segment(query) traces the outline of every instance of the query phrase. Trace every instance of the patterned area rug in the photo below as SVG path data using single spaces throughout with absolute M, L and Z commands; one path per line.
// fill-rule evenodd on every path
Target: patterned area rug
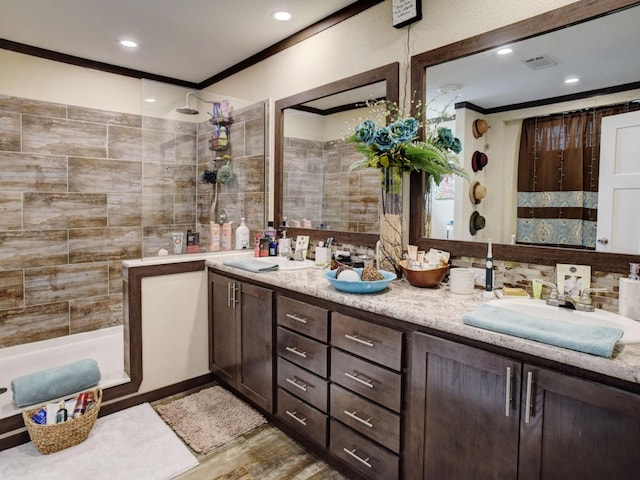
M 169 426 L 197 453 L 204 454 L 265 423 L 267 419 L 251 407 L 220 386 L 215 386 L 163 405 L 157 406 L 156 410 Z

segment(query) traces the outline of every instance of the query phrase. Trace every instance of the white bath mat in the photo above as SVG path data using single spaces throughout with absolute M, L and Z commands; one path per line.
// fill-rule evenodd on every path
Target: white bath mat
M 149 404 L 145 403 L 98 419 L 87 440 L 76 446 L 48 455 L 39 454 L 31 442 L 0 452 L 0 478 L 15 480 L 53 480 L 83 478 L 95 480 L 107 479 L 112 480 L 162 480 L 172 478 L 198 465 L 198 461 L 172 430 L 158 415 Z

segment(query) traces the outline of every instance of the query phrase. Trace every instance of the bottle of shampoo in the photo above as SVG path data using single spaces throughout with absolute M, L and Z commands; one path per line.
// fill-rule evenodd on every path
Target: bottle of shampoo
M 210 224 L 210 240 L 209 251 L 220 251 L 220 226 L 217 222 L 211 221 Z
M 231 224 L 234 222 L 223 223 L 222 229 L 221 242 L 221 250 L 231 250 L 232 240 L 232 231 Z
M 268 221 L 268 225 L 264 232 L 264 238 L 272 239 L 276 239 L 277 235 L 277 231 L 274 227 L 274 222 L 272 221 Z
M 488 240 L 488 248 L 486 262 L 485 292 L 484 296 L 489 297 L 493 296 L 493 265 L 492 244 L 492 240 L 490 237 Z
M 236 228 L 236 234 L 235 249 L 248 249 L 249 245 L 250 234 L 249 229 L 245 224 L 245 217 L 241 217 L 241 221 L 240 225 Z

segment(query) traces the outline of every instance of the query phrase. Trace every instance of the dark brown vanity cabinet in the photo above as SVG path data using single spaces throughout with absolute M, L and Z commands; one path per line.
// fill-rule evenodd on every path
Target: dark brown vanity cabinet
M 393 329 L 339 313 L 333 312 L 331 319 L 330 413 L 331 418 L 329 448 L 331 453 L 367 478 L 385 480 L 397 479 L 399 475 L 402 401 L 402 368 L 403 334 Z
M 280 295 L 276 299 L 277 339 L 277 416 L 294 429 L 309 439 L 323 447 L 327 446 L 328 410 L 328 354 L 329 310 Z
M 635 478 L 640 468 L 640 457 L 636 454 L 640 440 L 640 396 L 604 385 L 522 363 L 507 357 L 420 333 L 414 333 L 410 343 L 411 349 L 405 465 L 406 479 L 433 479 L 440 480 L 465 478 L 506 480 Z
M 209 295 L 209 331 L 210 337 L 209 360 L 210 368 L 220 379 L 269 413 L 273 413 L 273 351 L 272 316 L 273 290 L 240 281 L 209 271 L 208 275 Z

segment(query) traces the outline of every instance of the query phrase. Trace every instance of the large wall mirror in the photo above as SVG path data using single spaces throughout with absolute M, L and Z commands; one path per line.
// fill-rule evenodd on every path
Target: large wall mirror
M 479 180 L 488 192 L 479 206 L 470 201 L 469 182 L 455 180 L 455 198 L 449 199 L 445 215 L 424 207 L 438 208 L 438 201 L 426 198 L 421 178 L 411 178 L 411 223 L 410 240 L 446 248 L 456 254 L 483 257 L 488 237 L 503 245 L 499 249 L 507 259 L 546 264 L 585 260 L 584 255 L 589 255 L 589 263 L 604 270 L 626 272 L 630 254 L 638 252 L 637 246 L 599 249 L 610 253 L 595 252 L 597 218 L 608 218 L 601 208 L 593 208 L 592 217 L 585 216 L 585 230 L 592 228 L 590 246 L 548 242 L 547 247 L 536 241 L 529 242 L 520 223 L 523 209 L 519 208 L 518 167 L 523 124 L 528 119 L 545 119 L 558 115 L 565 117 L 574 112 L 593 112 L 605 106 L 620 105 L 623 112 L 637 110 L 640 97 L 640 52 L 634 47 L 640 43 L 640 32 L 636 27 L 640 18 L 640 2 L 610 0 L 598 2 L 581 1 L 521 22 L 412 57 L 412 85 L 424 101 L 438 111 L 437 101 L 454 105 L 455 133 L 463 142 L 462 160 L 470 174 L 471 181 Z M 486 227 L 471 235 L 468 219 L 475 210 L 486 218 Z M 474 171 L 471 167 L 471 159 L 475 151 L 485 153 L 489 160 L 485 169 Z M 481 138 L 473 134 L 473 122 L 478 119 L 485 119 L 491 127 Z M 425 225 L 430 219 L 453 224 L 453 229 L 433 224 L 428 230 L 431 235 L 425 237 Z M 512 51 L 504 56 L 496 52 L 506 46 Z M 578 83 L 564 84 L 572 75 L 580 79 Z
M 362 118 L 370 116 L 369 102 L 383 99 L 398 102 L 399 63 L 393 63 L 277 101 L 275 105 L 275 165 L 274 218 L 278 225 L 286 224 L 290 234 L 300 231 L 316 240 L 332 236 L 336 241 L 361 245 L 374 245 L 378 237 L 378 225 L 379 179 L 375 171 L 367 169 L 348 173 L 349 164 L 359 158 L 352 145 L 344 141 L 354 127 Z

